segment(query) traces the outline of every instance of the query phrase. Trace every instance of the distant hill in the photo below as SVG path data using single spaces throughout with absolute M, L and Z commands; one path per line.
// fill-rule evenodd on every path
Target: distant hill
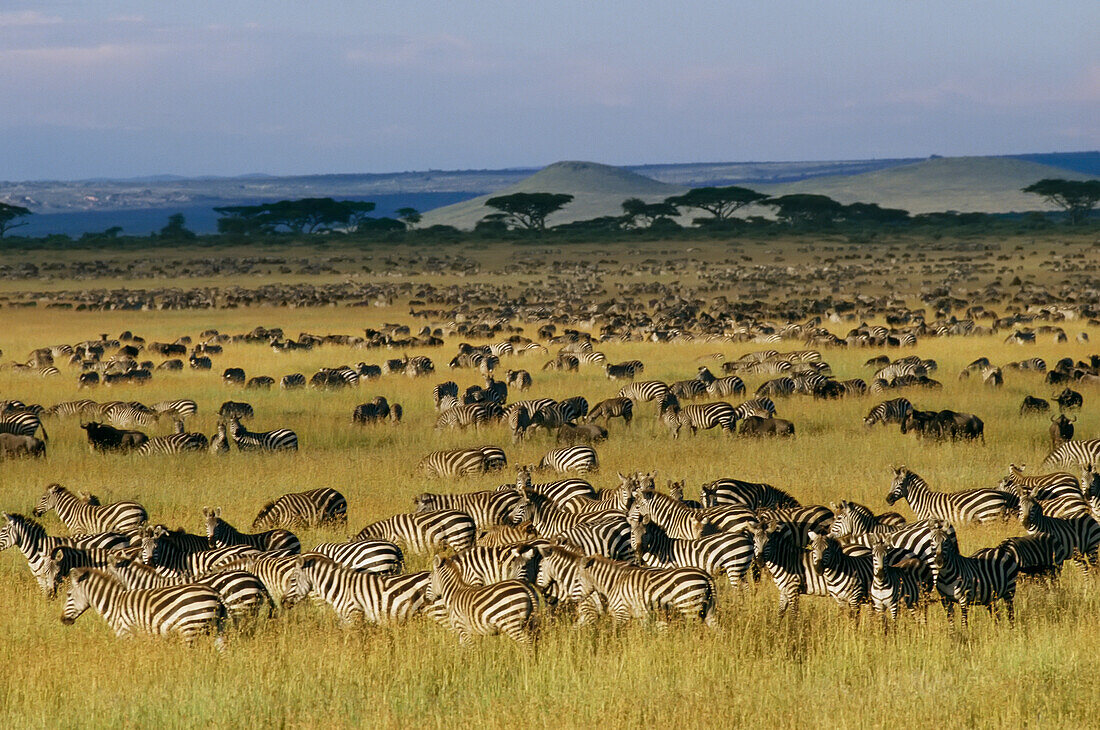
M 914 213 L 954 210 L 962 212 L 980 211 L 996 213 L 1045 209 L 1042 198 L 1020 192 L 1021 188 L 1044 178 L 1087 179 L 1089 175 L 1061 168 L 1009 157 L 958 157 L 954 158 L 933 158 L 919 162 L 856 175 L 829 176 L 776 185 L 754 185 L 755 189 L 773 195 L 796 193 L 813 193 L 826 195 L 843 203 L 872 202 L 887 207 L 902 208 Z
M 548 226 L 602 216 L 620 214 L 622 201 L 633 196 L 651 202 L 684 192 L 688 188 L 658 181 L 621 168 L 591 162 L 565 161 L 553 164 L 509 187 L 459 203 L 431 211 L 424 216 L 422 226 L 443 224 L 465 229 L 471 228 L 486 215 L 496 211 L 484 204 L 491 197 L 521 192 L 565 193 L 574 195 L 574 200 L 561 211 L 548 219 Z

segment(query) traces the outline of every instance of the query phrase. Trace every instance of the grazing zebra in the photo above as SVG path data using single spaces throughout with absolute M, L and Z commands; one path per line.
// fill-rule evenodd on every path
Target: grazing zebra
M 280 381 L 280 387 L 283 389 L 288 390 L 304 388 L 307 383 L 305 376 L 301 373 L 291 373 L 283 376 Z
M 476 447 L 462 449 L 432 452 L 422 458 L 416 469 L 431 477 L 461 477 L 473 474 L 480 474 L 504 467 L 507 463 L 502 451 L 496 447 Z
M 230 442 L 225 422 L 218 422 L 216 434 L 210 438 L 209 451 L 215 454 L 225 454 L 230 452 Z
M 998 488 L 1020 496 L 1026 491 L 1037 502 L 1041 504 L 1044 514 L 1051 517 L 1073 517 L 1090 514 L 1090 507 L 1082 488 L 1081 482 L 1071 474 L 1066 472 L 1058 472 L 1042 475 L 1024 476 L 1022 467 L 1012 463 L 1009 467 L 1009 474 L 1002 479 Z
M 517 472 L 517 478 L 515 484 L 507 484 L 499 486 L 496 491 L 517 490 L 531 492 L 564 511 L 579 511 L 589 503 L 597 499 L 597 494 L 591 483 L 583 479 L 577 478 L 572 478 L 546 483 L 532 483 L 531 467 L 521 467 Z
M 551 450 L 540 460 L 537 469 L 541 470 L 548 469 L 560 473 L 576 472 L 581 473 L 595 472 L 599 470 L 599 463 L 596 451 L 592 447 L 579 445 Z
M 1083 467 L 1087 465 L 1100 463 L 1100 439 L 1093 440 L 1067 441 L 1056 447 L 1046 458 L 1042 464 L 1042 468 L 1058 468 Z
M 434 427 L 437 431 L 446 428 L 459 428 L 464 429 L 472 425 L 478 430 L 482 424 L 489 424 L 501 417 L 504 413 L 496 403 L 476 403 L 455 405 L 440 414 Z
M 878 423 L 886 424 L 895 423 L 900 425 L 914 409 L 911 403 L 907 398 L 896 398 L 891 400 L 884 401 L 873 407 L 863 421 L 866 426 L 872 426 Z
M 617 364 L 605 363 L 604 368 L 606 377 L 610 380 L 633 380 L 637 372 L 632 364 L 624 363 Z
M 227 614 L 220 595 L 207 585 L 189 584 L 128 592 L 123 583 L 106 572 L 91 568 L 78 568 L 72 572 L 69 589 L 61 619 L 63 624 L 70 625 L 90 607 L 95 609 L 120 638 L 139 632 L 161 635 L 178 634 L 189 644 L 199 635 L 213 632 L 217 634 L 217 646 L 222 646 L 223 624 Z
M 33 437 L 40 428 L 42 430 L 42 441 L 48 441 L 48 435 L 42 423 L 38 414 L 28 411 L 6 413 L 0 416 L 0 433 L 8 433 L 16 435 Z
M 838 504 L 831 505 L 834 518 L 828 533 L 830 537 L 846 539 L 872 534 L 877 535 L 895 532 L 906 523 L 904 517 L 894 512 L 885 513 L 877 516 L 867 507 L 858 503 L 843 500 Z
M 861 546 L 843 546 L 835 539 L 811 530 L 808 534 L 811 557 L 811 567 L 824 578 L 828 594 L 842 606 L 846 605 L 852 618 L 857 618 L 861 605 L 868 602 L 873 578 L 873 567 L 870 550 Z
M 995 520 L 1006 520 L 1018 510 L 1018 498 L 1010 493 L 991 489 L 976 489 L 950 493 L 932 491 L 921 477 L 903 466 L 894 469 L 894 479 L 885 500 L 890 505 L 904 498 L 919 519 L 939 519 L 951 522 L 987 522 Z
M 200 452 L 208 450 L 210 445 L 208 438 L 203 433 L 191 432 L 185 432 L 183 421 L 176 421 L 177 429 L 176 433 L 150 438 L 138 447 L 137 452 L 141 454 L 176 454 L 188 452 Z
M 678 399 L 687 400 L 691 400 L 701 397 L 707 393 L 706 384 L 697 379 L 676 381 L 670 385 L 669 393 Z
M 602 400 L 592 408 L 585 420 L 589 422 L 604 418 L 605 423 L 612 418 L 622 418 L 625 424 L 629 425 L 633 418 L 633 412 L 634 402 L 629 398 L 621 397 Z
M 1042 535 L 1048 537 L 1053 545 L 1055 566 L 1060 566 L 1066 559 L 1073 558 L 1087 572 L 1090 564 L 1095 565 L 1098 557 L 1097 551 L 1100 546 L 1100 524 L 1090 514 L 1069 519 L 1046 516 L 1040 504 L 1026 490 L 1020 495 L 1019 510 L 1020 522 L 1029 535 Z
M 725 397 L 733 395 L 742 395 L 746 390 L 744 382 L 739 376 L 732 375 L 718 379 L 706 366 L 700 366 L 696 378 L 704 384 L 706 392 L 710 395 L 720 397 Z
M 605 521 L 623 521 L 623 515 L 619 511 L 607 509 L 594 512 L 567 512 L 535 494 L 524 490 L 517 490 L 520 496 L 512 516 L 513 521 L 519 523 L 529 520 L 540 537 L 549 538 L 559 536 L 579 525 L 599 523 Z
M 698 539 L 705 534 L 709 526 L 702 510 L 691 509 L 670 496 L 654 491 L 645 490 L 638 493 L 628 512 L 628 519 L 634 520 L 648 518 L 671 538 L 690 540 Z
M 325 556 L 345 568 L 358 571 L 384 575 L 401 573 L 404 563 L 404 554 L 397 544 L 383 540 L 361 540 L 342 543 L 322 543 L 315 546 L 311 552 Z
M 648 381 L 637 381 L 625 386 L 619 391 L 618 396 L 628 398 L 637 402 L 660 402 L 669 392 L 669 387 L 665 382 L 654 380 Z
M 630 520 L 630 546 L 636 560 L 640 565 L 659 568 L 674 567 L 689 567 L 703 570 L 710 575 L 725 575 L 733 588 L 738 588 L 751 567 L 754 556 L 753 539 L 747 532 L 725 532 L 691 540 L 670 538 L 663 530 L 656 527 L 648 516 L 642 516 Z
M 293 606 L 293 601 L 287 599 L 290 588 L 290 579 L 298 555 L 271 555 L 263 553 L 252 552 L 218 566 L 216 571 L 245 571 L 259 578 L 270 596 L 275 606 L 287 608 Z
M 479 531 L 476 540 L 477 546 L 490 547 L 500 547 L 538 541 L 538 534 L 531 522 L 527 521 L 517 525 L 497 525 Z
M 793 395 L 797 390 L 797 384 L 793 378 L 785 376 L 766 381 L 755 390 L 755 396 L 765 396 L 772 397 Z
M 902 604 L 914 615 L 918 606 L 923 606 L 923 582 L 920 573 L 913 566 L 914 560 L 897 562 L 892 556 L 893 551 L 889 543 L 881 537 L 877 537 L 871 542 L 872 578 L 870 589 L 870 601 L 874 611 L 882 615 L 884 632 L 887 628 L 887 616 L 896 621 Z
M 616 519 L 610 515 L 605 515 L 608 519 L 599 518 L 597 522 L 584 522 L 559 532 L 553 539 L 560 544 L 576 550 L 583 555 L 599 555 L 616 560 L 630 560 L 633 556 L 631 545 L 630 527 L 626 520 Z
M 238 449 L 242 452 L 298 451 L 298 438 L 293 430 L 282 428 L 264 432 L 251 432 L 243 426 L 238 418 L 233 418 L 228 425 L 228 431 Z
M 474 546 L 477 532 L 474 520 L 466 513 L 454 510 L 443 509 L 429 512 L 396 515 L 367 525 L 357 534 L 354 540 L 379 539 L 386 540 L 403 546 L 406 551 L 418 553 L 428 553 L 448 547 L 456 552 Z
M 281 528 L 286 529 L 319 527 L 328 524 L 343 526 L 347 523 L 347 501 L 341 493 L 331 488 L 319 488 L 303 492 L 286 494 L 264 505 L 252 523 L 252 529 L 256 530 Z
M 450 629 L 458 634 L 460 644 L 467 645 L 472 643 L 472 635 L 489 635 L 501 633 L 521 644 L 533 644 L 537 639 L 537 622 L 536 611 L 539 605 L 539 595 L 529 583 L 519 580 L 510 580 L 486 586 L 472 586 L 464 581 L 460 570 L 453 559 L 435 556 L 427 596 L 430 602 L 439 601 L 445 610 L 446 622 Z
M 442 510 L 456 510 L 468 514 L 474 521 L 479 531 L 491 526 L 507 524 L 511 523 L 511 516 L 520 500 L 519 494 L 514 491 L 485 490 L 466 494 L 443 494 L 423 493 L 414 498 L 415 512 L 420 513 Z
M 151 567 L 196 576 L 200 576 L 210 572 L 223 565 L 258 551 L 254 547 L 241 545 L 198 551 L 191 551 L 183 548 L 176 542 L 166 538 L 167 531 L 161 526 L 143 529 L 141 537 L 141 562 Z
M 734 408 L 733 415 L 736 420 L 743 420 L 751 416 L 758 416 L 766 418 L 774 417 L 776 413 L 776 408 L 774 403 L 770 398 L 764 397 L 759 397 L 743 402 Z
M 536 567 L 534 561 L 538 553 L 536 548 L 529 544 L 496 547 L 475 546 L 455 554 L 452 558 L 466 583 L 470 585 L 488 585 L 510 580 L 522 580 L 533 582 L 536 576 L 531 569 Z
M 715 584 L 706 571 L 695 568 L 644 568 L 623 563 L 599 556 L 588 556 L 580 563 L 579 580 L 582 597 L 597 592 L 616 622 L 623 622 L 633 618 L 642 619 L 655 615 L 658 628 L 668 626 L 667 614 L 678 614 L 687 618 L 698 618 L 709 627 L 715 627 Z
M 85 535 L 108 532 L 126 532 L 136 530 L 147 522 L 148 514 L 143 506 L 135 502 L 119 502 L 102 505 L 96 499 L 86 500 L 81 498 L 57 483 L 48 486 L 45 492 L 39 500 L 33 512 L 33 516 L 40 517 L 53 509 L 72 535 Z
M 49 566 L 50 557 L 55 549 L 62 546 L 82 549 L 113 550 L 125 548 L 129 545 L 129 538 L 122 534 L 106 533 L 76 538 L 53 537 L 48 535 L 42 525 L 35 521 L 22 515 L 11 513 L 3 513 L 7 523 L 0 530 L 0 551 L 16 546 L 24 556 L 32 575 L 38 583 L 43 592 L 49 593 L 53 590 L 54 582 L 50 575 Z
M 218 414 L 222 419 L 251 419 L 254 415 L 254 410 L 251 404 L 246 402 L 224 401 L 219 409 Z
M 779 591 L 779 615 L 784 615 L 788 609 L 797 612 L 799 595 L 828 596 L 828 590 L 824 576 L 813 569 L 811 554 L 806 550 L 795 530 L 790 524 L 769 521 L 766 525 L 752 523 L 747 527 L 754 540 L 754 552 L 757 560 L 768 569 Z
M 528 430 L 533 424 L 529 410 L 525 406 L 521 406 L 510 408 L 505 411 L 505 421 L 512 436 L 513 445 L 526 436 Z
M 43 417 L 68 417 L 81 416 L 87 407 L 95 405 L 95 401 L 87 399 L 83 399 L 75 401 L 67 401 L 56 404 L 44 410 L 40 415 Z
M 273 607 L 271 596 L 260 578 L 244 570 L 224 570 L 197 577 L 183 575 L 167 575 L 123 555 L 111 554 L 107 560 L 106 571 L 123 584 L 128 591 L 152 589 L 189 583 L 209 586 L 219 594 L 229 616 L 237 620 L 258 617 L 267 609 L 268 617 Z
M 673 437 L 677 438 L 682 428 L 686 426 L 694 437 L 699 430 L 707 430 L 718 427 L 727 432 L 732 432 L 736 421 L 733 406 L 722 401 L 711 403 L 680 406 L 671 392 L 660 405 L 659 418 L 665 423 Z
M 162 419 L 174 419 L 174 414 L 159 412 L 141 404 L 133 402 L 129 403 L 115 403 L 107 407 L 106 416 L 111 424 L 119 428 L 127 428 L 131 426 L 140 426 L 144 428 L 156 427 Z
M 425 572 L 388 576 L 348 569 L 321 555 L 306 554 L 294 557 L 290 573 L 288 590 L 284 597 L 284 604 L 293 604 L 313 593 L 331 605 L 343 623 L 349 625 L 358 619 L 368 623 L 382 625 L 405 621 L 417 614 L 426 605 L 430 576 Z
M 202 511 L 211 548 L 220 548 L 238 545 L 250 546 L 264 552 L 281 552 L 287 554 L 295 554 L 301 551 L 300 541 L 294 534 L 286 530 L 278 529 L 256 534 L 243 534 L 221 518 L 221 508 L 204 507 Z
M 532 385 L 532 377 L 528 371 L 524 370 L 507 370 L 505 376 L 507 386 L 522 392 L 528 390 Z
M 703 506 L 712 507 L 723 505 L 733 505 L 752 510 L 790 508 L 796 508 L 801 506 L 797 500 L 787 493 L 768 484 L 748 482 L 730 478 L 724 478 L 702 485 Z
M 540 427 L 549 432 L 560 428 L 564 425 L 573 421 L 578 415 L 575 410 L 563 402 L 554 402 L 547 405 L 543 405 L 531 413 L 530 418 L 532 430 Z
M 1018 565 L 1013 552 L 1001 546 L 982 551 L 970 557 L 961 556 L 953 526 L 939 526 L 932 528 L 933 557 L 931 564 L 937 589 L 941 594 L 949 619 L 953 619 L 953 609 L 955 601 L 959 604 L 963 628 L 967 626 L 969 605 L 986 605 L 995 618 L 994 605 L 997 600 L 1003 600 L 1006 606 L 1008 619 L 1011 624 L 1014 620 L 1014 598 L 1018 573 Z
M 170 417 L 180 421 L 196 414 L 198 409 L 197 403 L 193 400 L 187 399 L 179 399 L 175 400 L 154 402 L 150 407 L 158 413 L 166 414 Z
M 41 567 L 41 575 L 37 576 L 49 599 L 55 597 L 58 589 L 75 568 L 84 567 L 104 568 L 108 567 L 110 557 L 119 553 L 114 550 L 95 548 L 78 548 L 70 546 L 63 545 L 54 547 L 52 551 L 47 553 Z M 132 548 L 123 548 L 129 552 L 133 552 Z

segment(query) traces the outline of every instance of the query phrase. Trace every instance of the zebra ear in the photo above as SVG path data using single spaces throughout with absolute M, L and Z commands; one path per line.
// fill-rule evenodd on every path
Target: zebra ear
M 583 560 L 581 564 L 581 568 L 586 570 L 590 568 L 595 562 L 595 558 L 592 556 L 588 556 Z
M 219 507 L 217 507 L 213 510 L 215 518 L 220 518 L 222 513 L 222 509 Z
M 59 546 L 52 551 L 51 555 L 51 559 L 55 561 L 62 561 L 65 555 L 65 551 L 63 547 Z
M 441 567 L 446 559 L 441 555 L 437 554 L 433 556 L 433 569 L 437 569 Z
M 156 525 L 151 532 L 152 537 L 159 538 L 167 534 L 168 532 L 167 528 L 163 525 Z

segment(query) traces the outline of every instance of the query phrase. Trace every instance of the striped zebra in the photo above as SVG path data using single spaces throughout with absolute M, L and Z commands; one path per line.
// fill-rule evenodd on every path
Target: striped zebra
M 572 478 L 545 483 L 532 483 L 531 467 L 521 467 L 517 472 L 517 478 L 514 484 L 501 485 L 496 491 L 505 491 L 516 490 L 530 492 L 564 511 L 581 511 L 589 503 L 597 499 L 597 493 L 591 483 L 581 478 Z
M 776 408 L 774 403 L 769 397 L 759 397 L 746 401 L 735 407 L 733 412 L 735 420 L 743 420 L 748 417 L 753 416 L 760 416 L 766 418 L 774 417 L 776 413 Z
M 1040 580 L 1049 582 L 1051 588 L 1060 575 L 1061 565 L 1055 562 L 1055 543 L 1047 534 L 1034 534 L 1024 536 L 1008 538 L 999 545 L 1011 552 L 1017 561 L 1019 576 L 1036 578 Z
M 829 596 L 828 589 L 824 576 L 813 568 L 812 557 L 791 525 L 769 520 L 767 524 L 752 523 L 748 528 L 754 540 L 754 552 L 757 560 L 768 569 L 779 591 L 779 615 L 783 615 L 789 610 L 797 612 L 799 595 Z
M 473 474 L 480 474 L 506 467 L 506 458 L 498 447 L 487 446 L 431 452 L 420 460 L 416 469 L 430 477 L 461 477 Z
M 1072 558 L 1087 572 L 1090 564 L 1095 565 L 1098 558 L 1097 550 L 1100 545 L 1100 524 L 1090 514 L 1069 519 L 1046 516 L 1040 504 L 1025 490 L 1020 496 L 1019 515 L 1021 524 L 1030 535 L 1042 535 L 1050 538 L 1054 549 L 1054 564 L 1059 567 L 1065 560 Z
M 796 499 L 784 491 L 764 483 L 755 483 L 729 478 L 723 478 L 704 484 L 701 488 L 704 506 L 711 507 L 722 505 L 733 505 L 752 510 L 788 508 L 796 508 L 802 506 Z
M 514 522 L 521 523 L 529 520 L 539 536 L 545 538 L 557 537 L 580 525 L 587 524 L 594 524 L 606 521 L 624 521 L 622 513 L 615 510 L 608 509 L 597 512 L 566 512 L 534 493 L 524 490 L 519 490 L 519 498 L 512 516 Z
M 503 419 L 512 437 L 512 443 L 514 444 L 524 438 L 532 424 L 531 414 L 526 407 L 521 405 L 517 407 L 507 409 Z
M 811 567 L 824 578 L 828 594 L 840 605 L 847 607 L 852 618 L 858 618 L 860 607 L 869 601 L 870 592 L 873 579 L 873 565 L 870 550 L 861 546 L 843 546 L 835 539 L 813 531 L 808 532 L 811 559 Z
M 174 419 L 181 420 L 188 418 L 196 414 L 198 410 L 197 404 L 194 400 L 186 399 L 179 399 L 175 400 L 160 401 L 153 403 L 150 407 L 158 413 L 165 414 Z
M 858 503 L 843 500 L 839 503 L 830 505 L 834 518 L 828 533 L 829 537 L 847 539 L 871 534 L 878 535 L 895 532 L 905 524 L 905 519 L 897 513 L 891 512 L 876 516 L 868 507 Z
M 533 570 L 536 566 L 534 561 L 538 554 L 537 549 L 529 544 L 496 547 L 473 546 L 452 556 L 454 564 L 458 567 L 464 581 L 470 585 L 488 585 L 510 580 L 524 580 L 532 583 L 536 577 Z
M 479 531 L 476 540 L 476 545 L 486 547 L 499 547 L 515 545 L 521 543 L 533 543 L 539 540 L 537 532 L 530 520 L 517 525 L 497 525 Z
M 954 528 L 949 525 L 932 528 L 933 559 L 931 564 L 937 589 L 941 594 L 949 619 L 953 618 L 954 603 L 959 603 L 962 626 L 967 627 L 969 606 L 976 604 L 987 606 L 996 619 L 994 605 L 997 600 L 1004 600 L 1010 625 L 1014 620 L 1014 599 L 1019 566 L 1012 552 L 1000 546 L 980 552 L 970 557 L 961 556 Z
M 998 488 L 1021 497 L 1025 491 L 1042 506 L 1044 515 L 1052 517 L 1069 518 L 1091 514 L 1090 506 L 1082 488 L 1083 481 L 1066 472 L 1058 472 L 1042 475 L 1024 476 L 1023 467 L 1011 463 L 1008 474 L 1000 482 Z
M 223 624 L 227 615 L 225 607 L 218 592 L 206 585 L 188 584 L 145 590 L 127 591 L 123 583 L 104 571 L 91 568 L 78 568 L 73 572 L 61 620 L 63 624 L 70 625 L 89 608 L 94 608 L 120 638 L 141 632 L 159 635 L 178 634 L 188 643 L 192 643 L 199 635 L 215 632 L 217 646 L 223 646 Z
M 210 443 L 207 437 L 201 433 L 183 431 L 183 421 L 176 421 L 177 427 L 176 433 L 150 438 L 138 447 L 137 452 L 144 455 L 155 454 L 164 454 L 169 455 L 190 452 L 203 452 L 209 450 Z
M 627 514 L 628 520 L 638 520 L 646 518 L 672 538 L 687 540 L 700 539 L 710 527 L 702 510 L 691 509 L 668 495 L 653 491 L 641 491 L 637 495 Z
M 580 364 L 585 365 L 593 364 L 600 365 L 606 363 L 607 359 L 605 353 L 594 351 L 592 352 L 586 352 L 574 353 L 575 356 Z
M 736 421 L 733 408 L 730 404 L 720 401 L 715 403 L 680 405 L 671 393 L 660 405 L 659 418 L 667 427 L 674 438 L 678 438 L 680 432 L 684 426 L 688 428 L 693 437 L 700 430 L 709 430 L 717 427 L 727 432 L 732 432 Z
M 263 553 L 251 552 L 217 567 L 217 572 L 226 571 L 245 571 L 257 577 L 261 581 L 276 607 L 290 608 L 295 601 L 288 599 L 291 577 L 298 555 L 274 555 Z
M 326 525 L 345 526 L 347 521 L 347 501 L 341 493 L 331 488 L 320 488 L 303 492 L 286 494 L 264 505 L 252 523 L 252 530 L 310 528 Z
M 698 379 L 676 381 L 671 384 L 669 390 L 670 394 L 678 399 L 685 400 L 693 400 L 703 396 L 707 393 L 706 384 Z
M 220 548 L 238 545 L 246 545 L 265 552 L 281 552 L 287 554 L 295 554 L 301 552 L 301 545 L 297 536 L 283 528 L 256 534 L 246 534 L 238 531 L 221 517 L 221 508 L 204 507 L 202 511 L 208 539 L 212 548 Z
M 781 377 L 766 381 L 757 388 L 754 395 L 771 397 L 784 396 L 789 396 L 795 394 L 798 390 L 797 385 L 794 379 L 790 377 Z
M 95 401 L 88 399 L 81 399 L 81 400 L 61 402 L 47 408 L 42 412 L 41 416 L 46 417 L 70 418 L 82 415 L 85 409 L 91 405 L 95 405 Z
M 217 454 L 225 454 L 230 452 L 230 442 L 225 422 L 218 422 L 216 434 L 210 438 L 209 447 L 210 453 Z
M 30 571 L 44 593 L 50 594 L 55 583 L 50 573 L 49 564 L 50 557 L 55 549 L 62 546 L 83 549 L 113 550 L 125 548 L 129 545 L 129 537 L 115 533 L 107 533 L 70 538 L 49 536 L 43 526 L 34 520 L 15 513 L 3 513 L 6 523 L 0 530 L 0 551 L 16 546 L 24 556 Z
M 536 585 L 550 603 L 559 606 L 566 604 L 574 606 L 577 612 L 576 624 L 581 625 L 596 620 L 601 614 L 606 612 L 606 604 L 598 593 L 583 593 L 580 578 L 581 565 L 586 558 L 584 554 L 560 543 L 536 545 L 540 555 Z
M 473 425 L 477 431 L 483 425 L 487 425 L 502 417 L 503 412 L 496 403 L 456 404 L 440 414 L 434 427 L 437 431 L 446 428 L 458 428 L 465 429 Z
M 445 381 L 434 386 L 432 391 L 433 399 L 437 411 L 442 411 L 441 405 L 445 398 L 452 398 L 457 403 L 459 392 L 458 384 L 453 381 Z
M 531 388 L 533 383 L 532 377 L 527 370 L 514 370 L 508 369 L 505 374 L 505 382 L 510 388 L 514 388 L 518 391 L 522 392 Z
M 109 532 L 128 532 L 138 529 L 148 521 L 148 514 L 143 506 L 135 502 L 125 501 L 102 505 L 95 499 L 83 499 L 61 485 L 56 483 L 48 486 L 34 509 L 33 516 L 40 517 L 53 509 L 72 535 L 86 535 Z
M 367 525 L 356 536 L 354 540 L 378 539 L 385 540 L 401 545 L 408 552 L 429 553 L 446 548 L 459 551 L 475 545 L 477 529 L 473 519 L 467 513 L 444 509 L 435 511 L 396 515 Z
M 537 467 L 538 470 L 550 470 L 560 473 L 576 472 L 581 473 L 595 472 L 599 470 L 599 463 L 596 451 L 592 447 L 579 445 L 552 450 L 542 457 Z
M 42 441 L 48 441 L 48 435 L 42 423 L 38 414 L 28 411 L 11 412 L 0 415 L 0 433 L 8 433 L 16 435 L 34 437 L 38 430 L 42 430 Z
M 950 493 L 934 492 L 921 477 L 903 466 L 894 469 L 894 477 L 891 488 L 886 497 L 887 504 L 892 505 L 900 499 L 906 500 L 918 519 L 939 519 L 958 523 L 1006 520 L 1018 510 L 1018 498 L 1009 493 L 991 489 L 976 489 Z
M 107 568 L 110 557 L 119 553 L 118 551 L 98 548 L 78 548 L 70 546 L 57 546 L 47 553 L 41 567 L 41 575 L 37 577 L 48 598 L 55 597 L 58 589 L 74 569 L 81 567 Z M 133 548 L 122 548 L 128 552 L 134 552 Z
M 316 595 L 330 605 L 344 624 L 348 626 L 358 620 L 377 625 L 393 624 L 410 619 L 426 606 L 429 586 L 429 574 L 424 572 L 389 576 L 347 569 L 322 555 L 305 554 L 293 557 L 284 604 L 292 605 L 310 595 Z
M 539 606 L 539 595 L 530 584 L 521 580 L 510 580 L 486 586 L 473 586 L 464 581 L 460 570 L 453 559 L 435 556 L 427 596 L 430 602 L 439 601 L 445 611 L 446 623 L 458 636 L 460 644 L 469 646 L 474 635 L 503 634 L 521 644 L 534 644 L 537 639 L 537 610 Z
M 562 402 L 555 402 L 543 406 L 532 412 L 530 416 L 530 429 L 541 428 L 549 432 L 554 431 L 578 418 L 575 409 Z
M 397 544 L 384 540 L 361 540 L 342 543 L 322 543 L 315 546 L 311 552 L 325 556 L 345 568 L 357 571 L 384 575 L 401 573 L 404 563 L 404 553 Z
M 1081 468 L 1093 464 L 1100 464 L 1100 438 L 1091 440 L 1072 440 L 1063 442 L 1048 455 L 1042 464 L 1042 469 L 1059 468 Z
M 615 560 L 630 561 L 633 556 L 631 545 L 630 527 L 626 520 L 611 517 L 593 522 L 583 522 L 558 533 L 554 538 L 557 543 L 575 550 L 584 555 L 598 555 Z
M 638 564 L 654 568 L 687 567 L 703 570 L 710 575 L 725 575 L 732 587 L 738 588 L 750 569 L 754 556 L 753 540 L 747 532 L 725 532 L 691 540 L 670 538 L 664 530 L 656 529 L 647 515 L 630 520 L 630 547 Z
M 250 431 L 243 426 L 238 418 L 233 418 L 228 425 L 228 432 L 240 452 L 248 452 L 298 451 L 298 438 L 294 431 L 284 428 L 263 432 L 256 432 Z
M 884 424 L 896 423 L 900 425 L 913 410 L 911 402 L 905 398 L 896 398 L 891 400 L 884 401 L 874 406 L 863 420 L 864 424 L 869 427 L 879 423 Z
M 224 570 L 197 577 L 185 575 L 167 575 L 123 555 L 113 554 L 108 558 L 106 571 L 122 583 L 128 591 L 150 589 L 187 584 L 207 585 L 218 593 L 230 617 L 239 620 L 258 617 L 265 612 L 270 617 L 274 602 L 261 579 L 247 571 L 239 570 Z
M 119 402 L 109 406 L 105 414 L 108 421 L 117 428 L 128 428 L 134 426 L 145 428 L 153 428 L 159 425 L 162 419 L 173 419 L 173 414 L 161 413 L 139 403 L 133 402 Z
M 514 491 L 484 490 L 471 493 L 459 494 L 443 494 L 423 493 L 414 498 L 415 512 L 420 513 L 442 510 L 454 510 L 466 513 L 473 519 L 478 530 L 497 525 L 509 524 L 521 495 Z
M 707 627 L 716 627 L 715 611 L 716 599 L 715 584 L 706 571 L 695 568 L 644 568 L 623 563 L 599 556 L 588 556 L 580 563 L 579 578 L 581 595 L 597 593 L 606 604 L 611 616 L 618 622 L 655 616 L 658 628 L 668 626 L 667 614 L 678 614 L 686 618 L 699 618 Z
M 897 620 L 900 608 L 903 604 L 911 614 L 916 615 L 917 607 L 923 607 L 923 583 L 919 572 L 906 564 L 895 561 L 892 557 L 892 549 L 888 541 L 879 536 L 871 541 L 872 579 L 870 587 L 870 601 L 873 611 L 882 615 L 884 630 L 887 626 L 887 613 L 891 620 Z M 922 617 L 926 619 L 926 612 L 922 612 Z
M 195 576 L 199 576 L 209 573 L 225 564 L 259 551 L 252 547 L 242 545 L 198 551 L 186 550 L 176 542 L 166 538 L 166 531 L 160 526 L 143 529 L 141 537 L 141 562 L 150 567 Z
M 633 412 L 634 402 L 629 398 L 621 397 L 602 400 L 592 408 L 586 418 L 589 423 L 601 419 L 606 423 L 612 418 L 622 418 L 625 424 L 629 425 L 633 418 Z
M 618 396 L 631 399 L 636 402 L 660 402 L 669 392 L 669 386 L 662 381 L 651 380 L 649 381 L 636 381 L 625 386 L 619 391 Z
M 280 381 L 280 387 L 283 389 L 288 390 L 304 388 L 307 383 L 305 376 L 301 373 L 291 373 L 283 376 Z

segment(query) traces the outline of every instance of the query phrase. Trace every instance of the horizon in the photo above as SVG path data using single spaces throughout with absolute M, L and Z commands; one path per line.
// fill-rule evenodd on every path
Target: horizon
M 1004 150 L 1094 150 L 1100 137 L 1100 55 L 1090 29 L 1100 26 L 1100 5 L 1077 0 L 1055 4 L 1026 1 L 1006 14 L 992 1 L 961 6 L 945 1 L 890 7 L 862 0 L 837 8 L 803 0 L 743 8 L 709 0 L 675 8 L 642 4 L 630 12 L 569 0 L 550 10 L 493 0 L 435 5 L 386 2 L 356 7 L 329 1 L 298 8 L 201 0 L 179 7 L 124 0 L 87 7 L 64 0 L 17 1 L 0 12 L 0 57 L 8 72 L 0 81 L 1 179 L 12 181 L 123 179 L 166 175 L 209 177 L 387 174 L 397 171 L 536 169 L 556 160 L 591 160 L 615 166 L 686 164 L 683 160 L 824 161 L 1029 154 Z

